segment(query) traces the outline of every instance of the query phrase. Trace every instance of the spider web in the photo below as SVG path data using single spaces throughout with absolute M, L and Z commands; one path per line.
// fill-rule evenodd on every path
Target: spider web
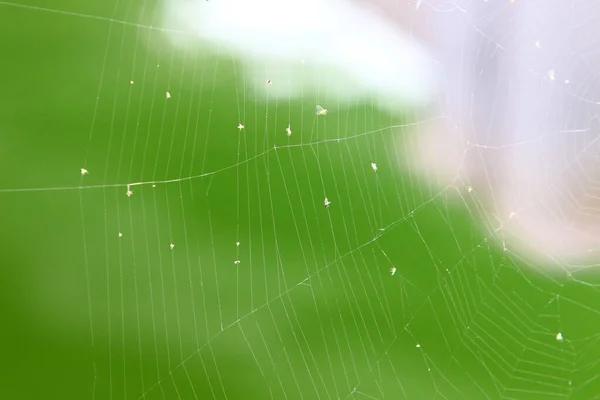
M 56 27 L 58 38 L 82 36 L 68 71 L 79 72 L 79 82 L 69 84 L 65 95 L 77 96 L 83 114 L 65 115 L 50 106 L 75 141 L 55 143 L 20 119 L 14 131 L 28 133 L 12 142 L 7 167 L 12 169 L 22 155 L 30 164 L 2 178 L 0 197 L 9 211 L 6 233 L 25 228 L 29 232 L 16 248 L 35 269 L 36 278 L 27 275 L 14 284 L 35 295 L 26 301 L 33 328 L 47 332 L 46 340 L 72 350 L 79 380 L 52 381 L 63 397 L 109 399 L 300 398 L 514 399 L 593 398 L 599 392 L 598 285 L 594 262 L 587 261 L 575 266 L 548 253 L 543 264 L 512 249 L 506 213 L 488 211 L 504 194 L 478 189 L 493 186 L 497 177 L 482 167 L 475 182 L 468 172 L 500 148 L 522 151 L 559 144 L 568 150 L 547 183 L 558 186 L 571 175 L 580 184 L 564 190 L 568 205 L 542 203 L 564 221 L 572 213 L 593 220 L 598 213 L 592 204 L 598 181 L 585 170 L 595 155 L 596 102 L 590 93 L 596 77 L 589 71 L 595 38 L 571 57 L 576 66 L 571 77 L 562 76 L 558 54 L 548 58 L 554 65 L 525 63 L 508 72 L 499 55 L 544 48 L 564 32 L 551 24 L 533 33 L 531 42 L 510 46 L 520 18 L 509 16 L 516 4 L 423 2 L 415 12 L 441 19 L 456 13 L 467 36 L 457 47 L 472 58 L 457 71 L 445 65 L 445 91 L 433 112 L 419 113 L 406 107 L 393 117 L 381 110 L 375 100 L 358 100 L 347 108 L 338 93 L 323 90 L 294 99 L 260 97 L 247 80 L 245 63 L 227 56 L 207 56 L 191 41 L 180 49 L 165 39 L 172 32 L 160 26 L 159 7 L 150 3 L 119 2 L 108 6 L 74 3 L 50 9 L 38 4 L 0 3 L 7 16 Z M 536 81 L 549 100 L 537 105 L 542 113 L 552 113 L 561 136 L 542 123 L 533 127 L 531 138 L 511 138 L 504 144 L 488 129 L 461 143 L 460 170 L 447 181 L 426 180 L 419 171 L 399 167 L 419 164 L 421 155 L 414 150 L 429 126 L 492 126 L 502 109 L 500 84 L 525 76 Z M 582 24 L 594 24 L 582 2 L 565 8 L 574 14 L 566 30 L 581 40 Z M 501 77 L 493 84 L 469 85 L 453 79 L 480 74 L 482 82 L 488 73 Z M 457 87 L 471 100 L 464 114 L 449 101 Z M 55 35 L 32 45 L 33 62 L 53 59 L 39 52 Z M 56 121 L 39 107 L 40 123 L 55 127 Z M 524 168 L 545 168 L 547 161 L 535 157 Z M 45 362 L 32 358 L 41 371 L 30 379 L 43 381 Z M 13 393 L 23 396 L 35 389 L 17 384 Z M 23 225 L 27 221 L 49 220 L 48 228 Z M 316 103 L 330 110 L 327 116 L 315 116 Z M 11 26 L 16 33 L 35 32 L 33 27 Z M 526 218 L 535 208 L 518 209 L 519 218 Z M 38 76 L 32 90 L 46 93 Z M 479 110 L 484 93 L 488 115 Z M 536 8 L 550 12 L 557 2 Z M 73 176 L 84 167 L 79 183 Z

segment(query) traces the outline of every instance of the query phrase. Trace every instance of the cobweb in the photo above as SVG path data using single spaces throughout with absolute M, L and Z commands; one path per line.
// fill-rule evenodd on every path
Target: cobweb
M 44 290 L 39 303 L 54 300 L 60 311 L 51 323 L 69 326 L 69 335 L 87 337 L 91 362 L 80 365 L 88 377 L 80 398 L 128 399 L 325 399 L 329 398 L 392 399 L 590 399 L 600 393 L 598 283 L 591 261 L 574 267 L 555 257 L 545 266 L 520 256 L 506 241 L 503 218 L 488 212 L 491 192 L 481 195 L 462 168 L 449 184 L 424 179 L 421 174 L 402 167 L 419 161 L 414 145 L 430 124 L 441 123 L 450 129 L 458 123 L 448 111 L 449 97 L 441 96 L 432 111 L 418 112 L 405 107 L 392 117 L 378 108 L 376 99 L 362 100 L 340 110 L 340 96 L 325 90 L 286 100 L 261 97 L 248 86 L 243 62 L 227 56 L 207 56 L 190 41 L 183 49 L 173 47 L 160 26 L 156 4 L 120 2 L 110 8 L 77 4 L 52 8 L 1 2 L 0 10 L 23 19 L 58 25 L 71 37 L 88 24 L 102 35 L 84 54 L 90 61 L 79 96 L 92 107 L 88 117 L 72 116 L 88 129 L 78 133 L 85 145 L 61 164 L 71 177 L 55 181 L 28 179 L 25 186 L 8 180 L 0 191 L 2 202 L 37 201 L 41 207 L 55 195 L 72 206 L 61 217 L 76 222 L 62 229 L 77 240 L 62 249 L 73 273 L 73 284 Z M 594 151 L 596 104 L 587 92 L 596 75 L 585 68 L 577 76 L 562 77 L 554 65 L 508 71 L 499 64 L 498 54 L 517 50 L 508 43 L 520 21 L 510 18 L 512 3 L 492 5 L 485 0 L 435 5 L 424 0 L 417 11 L 439 16 L 459 13 L 470 37 L 459 47 L 472 53 L 474 72 L 518 75 L 537 74 L 550 99 L 568 93 L 581 100 L 585 111 L 576 116 L 549 103 L 538 106 L 556 115 L 565 143 L 574 143 L 568 160 L 573 166 Z M 504 145 L 468 142 L 461 148 L 465 165 Z M 547 25 L 525 46 L 540 47 L 565 30 L 577 28 Z M 543 147 L 553 138 L 540 123 L 533 138 Z M 584 65 L 594 60 L 591 48 L 569 56 Z M 581 185 L 597 192 L 597 178 L 583 174 Z M 573 199 L 571 204 L 583 214 L 598 212 Z M 533 141 L 513 140 L 506 147 L 523 149 Z M 478 177 L 485 184 L 496 179 L 483 168 Z M 467 112 L 461 123 L 487 117 Z M 491 90 L 487 109 L 499 112 Z M 499 19 L 512 20 L 508 30 L 494 23 Z M 316 104 L 328 109 L 328 115 L 315 115 Z M 466 85 L 466 98 L 481 94 Z

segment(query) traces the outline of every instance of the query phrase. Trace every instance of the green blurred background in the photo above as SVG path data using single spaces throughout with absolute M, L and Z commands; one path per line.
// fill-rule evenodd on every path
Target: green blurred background
M 480 202 L 461 188 L 432 187 L 399 168 L 413 157 L 408 149 L 419 129 L 405 125 L 424 117 L 405 109 L 400 116 L 389 116 L 367 101 L 336 112 L 336 93 L 310 93 L 297 102 L 258 98 L 244 79 L 244 65 L 226 56 L 203 54 L 193 41 L 175 48 L 160 26 L 161 4 L 142 0 L 97 2 L 32 0 L 17 3 L 0 2 L 2 72 L 0 175 L 3 358 L 0 391 L 1 399 L 337 399 L 498 399 L 594 398 L 600 391 L 598 294 L 593 275 L 575 278 L 521 263 L 488 235 Z M 316 103 L 331 109 L 327 117 L 315 117 Z M 333 204 L 323 207 L 326 195 Z M 284 134 L 291 123 L 292 137 Z

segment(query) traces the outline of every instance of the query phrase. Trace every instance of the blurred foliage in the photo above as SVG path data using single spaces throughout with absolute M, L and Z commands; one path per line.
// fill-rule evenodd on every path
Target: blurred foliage
M 400 119 L 385 114 L 367 102 L 336 113 L 336 93 L 320 93 L 292 103 L 258 99 L 245 82 L 242 66 L 229 58 L 202 55 L 193 45 L 175 49 L 158 27 L 160 6 L 146 2 L 53 2 L 51 10 L 32 0 L 24 8 L 12 3 L 0 4 L 5 63 L 0 63 L 4 90 L 0 112 L 2 131 L 0 190 L 1 216 L 2 313 L 4 370 L 0 377 L 0 397 L 8 399 L 54 398 L 59 399 L 345 398 L 363 393 L 374 398 L 546 398 L 535 390 L 548 379 L 555 379 L 554 393 L 583 399 L 564 382 L 574 380 L 575 364 L 563 365 L 564 358 L 580 363 L 572 347 L 557 350 L 554 335 L 561 324 L 541 316 L 560 313 L 550 301 L 561 283 L 519 268 L 503 253 L 495 250 L 475 224 L 478 202 L 458 202 L 451 196 L 455 191 L 419 183 L 416 176 L 400 173 L 399 164 L 410 158 L 410 138 L 419 132 L 399 124 L 417 118 L 406 110 Z M 323 104 L 332 111 L 324 118 L 314 115 L 315 104 Z M 328 209 L 322 205 L 326 196 L 333 202 Z M 574 307 L 572 315 L 583 313 L 584 307 Z M 294 134 L 284 134 L 289 123 Z M 377 161 L 377 174 L 369 167 Z

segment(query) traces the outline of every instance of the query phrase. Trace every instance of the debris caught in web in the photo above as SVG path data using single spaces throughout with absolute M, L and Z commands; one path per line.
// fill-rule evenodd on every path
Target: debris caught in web
M 81 175 L 87 175 L 89 173 L 87 169 L 83 168 L 80 169 Z
M 316 114 L 317 116 L 326 115 L 328 112 L 328 110 L 319 105 L 317 105 L 316 108 Z
M 288 127 L 286 129 L 287 136 L 291 136 L 292 135 L 291 126 L 292 125 L 288 125 Z
M 175 245 L 172 243 L 170 243 L 169 247 L 171 248 L 169 249 L 174 249 Z
M 324 201 L 324 205 L 327 209 L 331 203 L 328 199 L 329 198 L 325 197 Z
M 372 161 L 371 166 L 371 168 L 375 171 L 373 172 L 377 172 L 377 167 L 376 163 L 373 163 Z
M 239 123 L 237 127 L 240 131 L 244 129 L 244 125 L 240 123 Z
M 167 91 L 166 94 L 166 98 L 169 99 L 171 98 L 171 96 L 170 92 Z

